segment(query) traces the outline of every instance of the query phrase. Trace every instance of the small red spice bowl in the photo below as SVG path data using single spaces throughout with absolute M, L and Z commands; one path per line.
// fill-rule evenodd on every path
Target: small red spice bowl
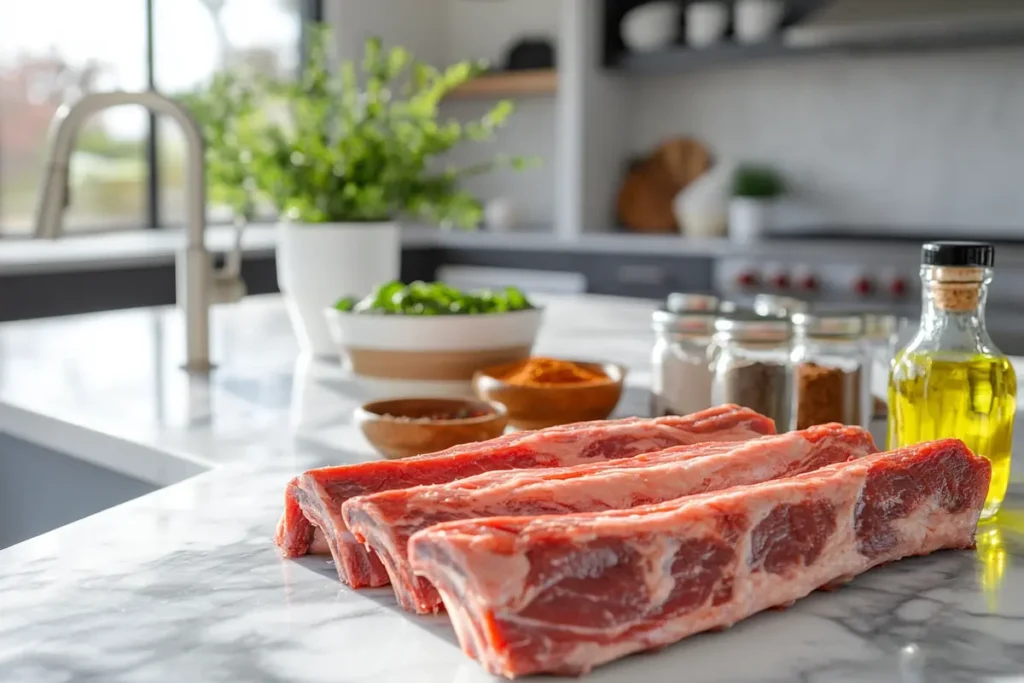
M 571 362 L 586 369 L 595 370 L 606 376 L 606 380 L 575 384 L 522 385 L 511 384 L 504 380 L 524 364 L 525 360 L 482 369 L 475 374 L 473 381 L 474 390 L 480 399 L 500 403 L 507 407 L 509 424 L 520 429 L 536 429 L 585 421 L 607 419 L 615 409 L 622 395 L 626 368 L 620 364 L 578 361 Z
M 401 398 L 370 402 L 355 410 L 354 421 L 371 444 L 388 459 L 400 459 L 439 451 L 456 445 L 487 440 L 501 435 L 509 422 L 506 407 L 494 402 L 452 398 Z

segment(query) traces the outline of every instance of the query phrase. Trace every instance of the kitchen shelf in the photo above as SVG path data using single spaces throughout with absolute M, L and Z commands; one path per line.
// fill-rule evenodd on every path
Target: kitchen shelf
M 479 76 L 454 91 L 449 97 L 456 99 L 513 97 L 518 96 L 540 96 L 554 94 L 558 88 L 558 74 L 556 69 L 540 69 L 489 73 Z
M 663 73 L 680 72 L 714 66 L 725 65 L 796 56 L 811 52 L 821 52 L 821 49 L 788 47 L 780 42 L 772 42 L 755 45 L 743 45 L 732 43 L 723 43 L 718 46 L 701 49 L 696 49 L 679 46 L 656 52 L 642 53 L 623 53 L 611 68 L 615 70 L 646 73 Z
M 743 44 L 724 42 L 720 45 L 703 49 L 695 49 L 679 45 L 661 51 L 648 53 L 621 53 L 607 67 L 613 70 L 640 73 L 671 73 L 733 64 L 752 63 L 772 59 L 796 58 L 823 54 L 892 53 L 969 48 L 1007 46 L 1024 44 L 1024 26 L 1008 26 L 1003 30 L 993 30 L 936 36 L 895 36 L 849 42 L 796 45 L 786 44 L 781 40 L 757 44 Z

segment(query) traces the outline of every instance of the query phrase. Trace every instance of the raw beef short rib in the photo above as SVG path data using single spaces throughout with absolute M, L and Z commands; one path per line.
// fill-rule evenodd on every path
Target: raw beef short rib
M 678 447 L 621 460 L 565 468 L 492 472 L 446 484 L 403 489 L 350 499 L 342 507 L 345 525 L 382 560 L 402 608 L 421 613 L 437 612 L 442 605 L 440 595 L 426 579 L 416 577 L 408 560 L 407 541 L 415 532 L 441 522 L 482 517 L 546 515 L 621 509 L 670 500 L 683 496 L 786 477 L 877 452 L 870 434 L 861 428 L 833 424 L 745 442 Z
M 414 570 L 439 588 L 464 651 L 477 658 L 489 672 L 510 677 L 542 672 L 578 674 L 627 654 L 671 644 L 697 632 L 725 628 L 761 610 L 791 603 L 821 587 L 851 578 L 883 563 L 945 549 L 971 549 L 992 473 L 988 461 L 972 453 L 960 440 L 949 439 L 870 456 L 798 476 L 624 511 L 532 518 L 505 517 L 452 522 L 434 526 L 415 534 L 408 545 Z
M 353 587 L 386 586 L 389 577 L 377 556 L 365 549 L 348 530 L 341 516 L 342 503 L 355 496 L 408 487 L 449 482 L 488 471 L 561 466 L 618 459 L 676 446 L 704 442 L 735 442 L 775 433 L 773 421 L 751 410 L 728 404 L 688 416 L 672 416 L 653 419 L 631 418 L 569 425 L 531 432 L 512 433 L 493 440 L 457 446 L 442 452 L 398 461 L 381 461 L 312 470 L 292 480 L 286 488 L 284 513 L 277 529 L 276 542 L 286 557 L 298 557 L 323 544 L 329 549 L 341 580 Z

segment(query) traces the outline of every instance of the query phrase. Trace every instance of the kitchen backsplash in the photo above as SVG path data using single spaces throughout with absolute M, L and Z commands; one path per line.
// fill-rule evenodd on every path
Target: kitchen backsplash
M 871 228 L 895 226 L 908 233 L 971 229 L 993 235 L 1024 236 L 1024 193 L 1020 189 L 1024 173 L 1024 48 L 923 53 L 809 57 L 632 80 L 628 148 L 645 149 L 667 136 L 685 132 L 703 138 L 721 160 L 755 159 L 776 162 L 789 176 L 795 195 L 788 205 L 784 223 L 791 226 L 844 225 Z
M 366 37 L 377 35 L 389 43 L 407 46 L 420 58 L 436 64 L 447 64 L 464 59 L 486 59 L 499 68 L 513 43 L 525 36 L 542 36 L 557 40 L 560 11 L 560 3 L 547 0 L 514 0 L 506 2 L 482 2 L 478 0 L 337 0 L 325 3 L 326 18 L 336 27 L 338 55 L 343 58 L 357 57 Z M 519 100 L 515 114 L 494 144 L 457 149 L 448 160 L 457 167 L 492 158 L 497 152 L 538 158 L 543 163 L 527 172 L 502 171 L 471 179 L 467 184 L 468 189 L 485 199 L 501 197 L 514 201 L 524 226 L 550 224 L 555 214 L 556 97 L 546 96 Z M 449 113 L 460 119 L 482 115 L 493 100 L 450 101 L 444 105 Z

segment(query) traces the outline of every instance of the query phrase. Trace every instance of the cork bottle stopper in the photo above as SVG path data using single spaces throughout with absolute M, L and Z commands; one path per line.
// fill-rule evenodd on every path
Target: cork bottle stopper
M 935 267 L 931 287 L 936 307 L 942 310 L 950 312 L 967 312 L 977 309 L 981 294 L 981 290 L 984 280 L 984 272 L 982 268 L 962 267 Z

